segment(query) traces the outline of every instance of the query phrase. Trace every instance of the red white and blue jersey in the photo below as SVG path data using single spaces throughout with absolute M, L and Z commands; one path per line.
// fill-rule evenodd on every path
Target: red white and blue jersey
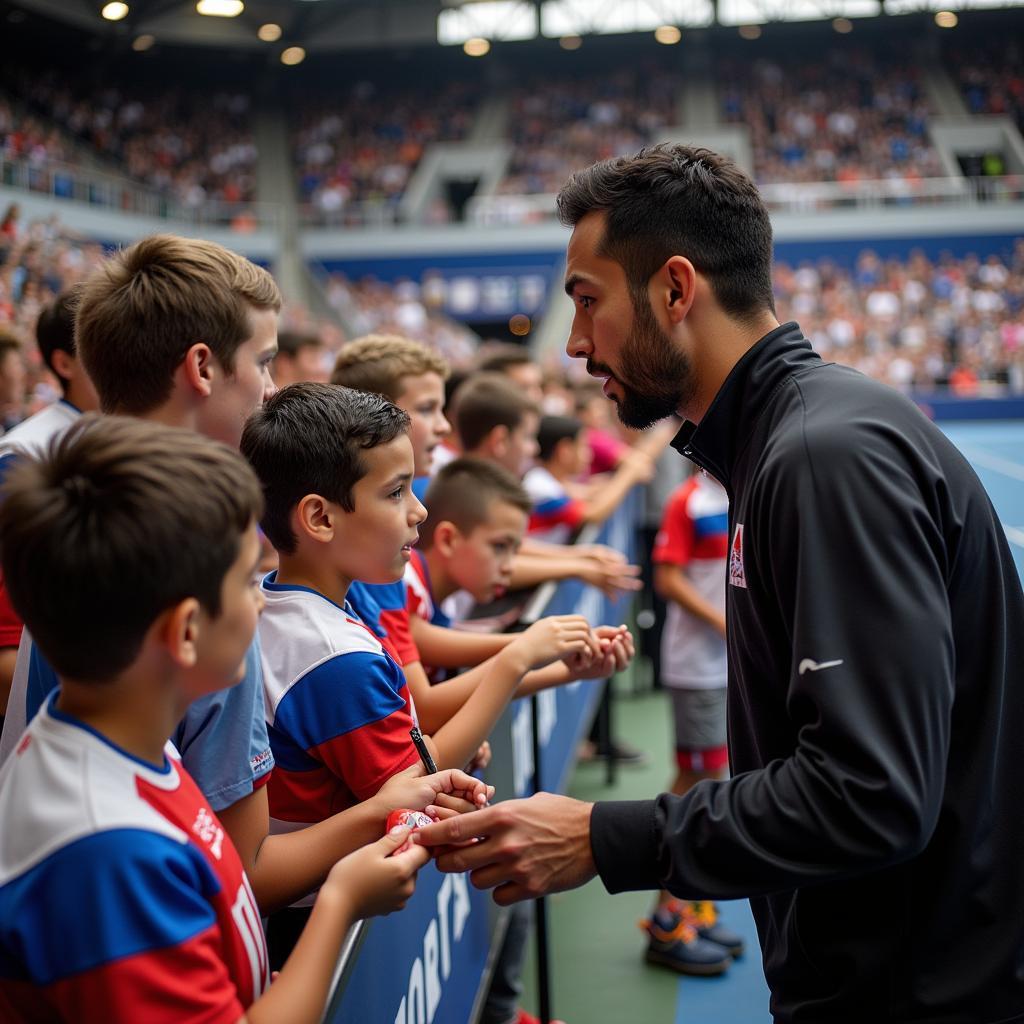
M 234 1024 L 269 984 L 267 952 L 257 908 L 237 852 L 198 788 L 173 755 L 158 767 L 132 757 L 89 727 L 59 712 L 52 696 L 33 721 L 0 775 L 0 1019 L 7 1021 L 73 1021 L 82 1024 Z
M 431 624 L 445 628 L 451 628 L 452 620 L 435 601 L 429 571 L 424 554 L 417 549 L 413 549 L 411 558 L 405 569 L 404 580 L 408 615 L 414 615 Z M 448 678 L 448 670 L 424 665 L 424 669 L 430 682 L 435 683 L 441 682 Z
M 261 583 L 266 603 L 259 625 L 268 731 L 276 765 L 268 786 L 272 832 L 290 831 L 320 821 L 375 794 L 388 778 L 420 761 L 409 734 L 415 722 L 404 674 L 379 640 L 347 604 L 344 609 L 310 588 L 275 583 L 276 573 L 272 573 Z
M 528 532 L 531 537 L 555 543 L 567 543 L 584 521 L 585 508 L 582 502 L 570 496 L 563 485 L 543 466 L 535 466 L 526 473 L 523 484 L 533 503 L 528 525 Z
M 370 584 L 354 580 L 349 589 L 347 600 L 358 616 L 382 642 L 386 650 L 402 667 L 420 661 L 420 653 L 410 631 L 404 581 L 400 580 L 387 584 Z
M 656 564 L 678 565 L 704 598 L 724 613 L 726 564 L 729 550 L 728 521 L 728 494 L 717 481 L 698 472 L 673 492 L 666 504 L 661 527 L 654 544 L 651 560 Z M 683 688 L 716 688 L 725 686 L 727 669 L 725 640 L 711 625 L 694 617 L 674 602 L 669 602 L 662 639 L 662 678 L 667 685 Z

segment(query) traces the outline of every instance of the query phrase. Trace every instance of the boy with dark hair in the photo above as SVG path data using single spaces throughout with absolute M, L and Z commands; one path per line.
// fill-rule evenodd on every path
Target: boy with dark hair
M 269 733 L 278 764 L 269 786 L 272 828 L 282 831 L 317 822 L 375 792 L 388 778 L 418 763 L 419 755 L 409 736 L 415 720 L 402 670 L 346 601 L 353 580 L 386 584 L 402 577 L 426 511 L 409 489 L 415 467 L 406 414 L 380 396 L 336 385 L 294 384 L 273 396 L 247 423 L 240 445 L 263 484 L 265 506 L 262 527 L 279 554 L 280 568 L 262 582 L 266 608 L 260 627 Z M 518 645 L 504 654 L 517 680 L 529 669 L 564 656 L 585 665 L 599 648 L 581 617 L 566 616 L 522 634 Z M 465 764 L 505 706 L 496 692 L 482 692 L 479 701 L 491 714 L 478 723 L 460 723 L 453 741 L 439 733 L 436 750 L 441 763 Z M 268 931 L 272 946 L 286 951 L 308 912 L 300 905 L 272 917 Z
M 497 342 L 483 346 L 475 366 L 478 372 L 500 374 L 511 380 L 524 395 L 539 408 L 544 397 L 542 369 L 533 358 L 528 348 L 519 344 Z
M 537 453 L 536 435 L 540 416 L 539 407 L 512 382 L 500 373 L 477 373 L 467 379 L 453 397 L 455 412 L 455 425 L 463 453 L 493 460 L 519 479 L 525 473 Z
M 320 1019 L 343 937 L 356 918 L 397 908 L 408 898 L 426 854 L 417 847 L 398 853 L 409 832 L 389 836 L 333 866 L 303 942 L 272 988 L 257 907 L 238 853 L 167 739 L 190 700 L 240 680 L 262 602 L 251 582 L 259 550 L 255 523 L 261 504 L 258 482 L 238 455 L 189 431 L 111 417 L 76 424 L 43 460 L 21 462 L 11 473 L 0 515 L 2 566 L 14 601 L 61 680 L 0 774 L 0 960 L 0 1014 L 5 1018 L 121 1023 L 193 1020 L 311 1023 Z
M 324 382 L 329 377 L 326 362 L 327 355 L 323 341 L 318 334 L 292 330 L 283 330 L 278 332 L 278 351 L 273 364 L 273 375 L 276 383 L 279 388 L 301 381 Z

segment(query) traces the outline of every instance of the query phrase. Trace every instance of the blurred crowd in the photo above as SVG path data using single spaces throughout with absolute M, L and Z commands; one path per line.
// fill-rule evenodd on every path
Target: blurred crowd
M 22 142 L 18 149 L 32 158 L 60 162 L 68 159 L 75 140 L 107 168 L 152 188 L 185 207 L 194 209 L 209 201 L 241 203 L 255 200 L 256 147 L 249 121 L 250 97 L 241 93 L 211 93 L 195 88 L 167 86 L 148 91 L 136 85 L 130 91 L 113 86 L 92 87 L 68 77 L 65 72 L 8 71 L 5 84 L 15 101 L 0 101 L 0 120 L 6 111 L 16 134 L 29 136 L 28 150 Z
M 474 90 L 465 83 L 452 83 L 435 88 L 425 103 L 423 90 L 380 90 L 368 81 L 357 84 L 340 103 L 302 104 L 301 120 L 292 140 L 301 197 L 318 220 L 339 224 L 363 223 L 367 218 L 366 204 L 375 204 L 392 215 L 426 147 L 435 142 L 462 141 L 473 124 L 476 104 Z
M 928 140 L 927 122 L 930 111 L 916 68 L 866 51 L 833 51 L 823 60 L 794 62 L 786 67 L 772 61 L 722 63 L 718 76 L 722 120 L 747 126 L 751 132 L 756 178 L 759 183 L 834 181 L 844 183 L 883 179 L 917 180 L 945 175 L 937 153 Z
M 1018 42 L 1012 41 L 999 48 L 952 49 L 946 56 L 946 62 L 959 86 L 970 114 L 1007 115 L 1014 119 L 1019 129 L 1024 131 L 1024 55 Z

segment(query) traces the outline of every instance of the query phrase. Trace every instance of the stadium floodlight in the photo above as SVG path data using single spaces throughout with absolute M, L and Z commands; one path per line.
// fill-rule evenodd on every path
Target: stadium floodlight
M 464 42 L 463 47 L 464 51 L 468 56 L 475 57 L 482 57 L 489 53 L 491 46 L 490 42 L 486 38 L 480 37 L 472 37 Z
M 656 41 L 664 45 L 673 45 L 680 42 L 682 34 L 679 28 L 673 25 L 661 25 L 655 29 L 654 36 Z
M 281 38 L 282 34 L 282 30 L 281 26 L 275 23 L 265 23 L 258 28 L 257 35 L 260 40 L 266 42 L 274 42 Z
M 145 33 L 135 37 L 131 45 L 134 52 L 144 52 L 150 49 L 155 43 L 155 36 L 151 34 Z
M 236 17 L 244 11 L 244 0 L 197 0 L 196 9 L 199 14 L 209 16 L 231 18 Z
M 306 58 L 306 52 L 304 48 L 300 46 L 291 46 L 282 51 L 280 58 L 283 65 L 290 66 L 294 66 L 299 64 Z
M 712 0 L 546 0 L 541 5 L 541 31 L 544 36 L 556 38 L 571 35 L 627 33 L 653 31 L 663 26 L 704 27 L 711 25 L 714 19 Z
M 522 40 L 537 37 L 538 28 L 536 8 L 532 0 L 481 0 L 458 7 L 441 11 L 437 21 L 437 39 L 441 45 L 464 45 L 468 39 L 479 38 L 491 40 Z
M 127 3 L 119 2 L 109 2 L 104 5 L 100 11 L 101 15 L 105 20 L 114 21 L 121 20 L 127 16 L 129 12 L 129 7 Z

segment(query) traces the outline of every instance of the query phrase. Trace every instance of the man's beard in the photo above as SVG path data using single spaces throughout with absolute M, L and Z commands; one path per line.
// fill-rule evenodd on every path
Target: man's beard
M 619 372 L 615 377 L 623 392 L 623 399 L 615 401 L 618 417 L 623 424 L 634 429 L 645 429 L 689 404 L 696 390 L 690 360 L 675 348 L 671 339 L 663 332 L 654 315 L 647 296 L 634 297 L 634 323 L 621 351 Z M 610 368 L 588 362 L 588 371 L 593 367 L 610 373 Z

